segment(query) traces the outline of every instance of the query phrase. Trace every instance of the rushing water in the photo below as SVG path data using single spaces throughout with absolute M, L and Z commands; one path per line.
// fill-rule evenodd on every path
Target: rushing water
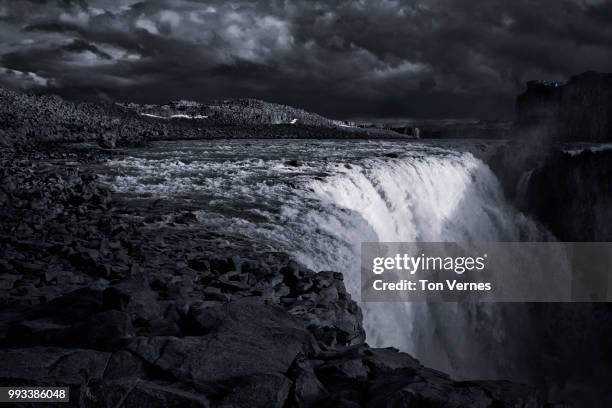
M 483 153 L 492 145 L 472 142 L 459 144 L 368 141 L 306 141 L 302 140 L 165 142 L 146 149 L 128 150 L 125 157 L 109 162 L 102 174 L 118 192 L 152 199 L 163 197 L 187 203 L 198 209 L 197 217 L 203 228 L 212 228 L 290 253 L 304 265 L 314 270 L 334 270 L 343 272 L 348 290 L 359 301 L 359 250 L 361 241 L 453 241 L 467 243 L 478 241 L 534 241 L 543 239 L 544 233 L 530 220 L 506 202 L 496 177 L 473 152 Z M 520 350 L 509 350 L 508 334 L 521 319 L 522 308 L 516 307 L 510 322 L 495 305 L 483 306 L 459 304 L 434 305 L 411 303 L 362 303 L 368 342 L 375 346 L 394 346 L 414 354 L 425 363 L 457 375 L 496 378 L 513 376 L 509 362 Z M 515 341 L 521 336 L 512 334 Z

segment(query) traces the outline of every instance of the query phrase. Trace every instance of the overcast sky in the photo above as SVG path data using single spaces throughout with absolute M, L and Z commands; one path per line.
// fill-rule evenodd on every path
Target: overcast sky
M 334 117 L 511 118 L 515 94 L 522 90 L 527 79 L 565 80 L 570 75 L 587 70 L 612 71 L 612 0 L 443 0 L 315 1 L 309 0 L 259 1 L 205 1 L 173 0 L 132 1 L 91 0 L 0 0 L 0 85 L 55 93 L 74 98 L 93 98 L 156 103 L 180 98 L 207 101 L 223 97 L 253 97 L 294 105 Z

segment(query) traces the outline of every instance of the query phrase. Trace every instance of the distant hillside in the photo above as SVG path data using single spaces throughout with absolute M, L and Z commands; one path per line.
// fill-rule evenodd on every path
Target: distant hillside
M 143 115 L 169 119 L 192 119 L 201 120 L 211 124 L 240 125 L 263 125 L 298 124 L 312 126 L 322 126 L 333 127 L 340 123 L 304 110 L 280 104 L 271 103 L 256 99 L 242 98 L 244 99 L 228 99 L 217 101 L 211 104 L 202 104 L 191 101 L 176 101 L 163 105 L 140 105 L 132 103 L 122 105 Z
M 507 121 L 489 120 L 468 120 L 446 119 L 411 119 L 409 120 L 397 120 L 387 121 L 383 120 L 364 122 L 358 122 L 356 126 L 361 127 L 366 129 L 377 128 L 395 132 L 410 137 L 428 139 L 504 139 L 510 137 L 512 128 L 512 122 Z
M 212 105 L 203 105 L 193 102 L 181 101 L 162 106 L 148 105 L 82 102 L 68 101 L 56 96 L 22 94 L 0 88 L 0 146 L 11 146 L 44 143 L 83 142 L 100 142 L 106 147 L 137 145 L 154 140 L 244 138 L 395 138 L 403 137 L 394 132 L 378 129 L 366 130 L 347 126 L 315 114 L 291 107 L 250 99 L 225 100 Z
M 57 96 L 43 96 L 17 93 L 0 88 L 0 145 L 9 145 L 45 142 L 74 142 L 96 140 L 108 133 L 113 134 L 119 143 L 130 144 L 136 144 L 152 138 L 161 138 L 169 131 L 162 126 L 144 121 L 137 115 L 132 112 L 108 103 L 91 103 L 67 101 Z

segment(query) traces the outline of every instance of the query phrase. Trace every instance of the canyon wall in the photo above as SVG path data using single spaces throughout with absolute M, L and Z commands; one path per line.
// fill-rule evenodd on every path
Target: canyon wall
M 564 142 L 568 141 L 601 142 L 612 141 L 612 73 L 599 73 L 590 71 L 571 77 L 567 83 L 535 81 L 529 81 L 525 92 L 518 96 L 516 104 L 516 126 L 519 131 L 526 131 L 536 129 L 541 132 L 541 138 Z

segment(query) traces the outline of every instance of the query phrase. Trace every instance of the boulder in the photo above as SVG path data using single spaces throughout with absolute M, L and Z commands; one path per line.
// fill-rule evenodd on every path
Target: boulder
M 270 374 L 261 374 L 237 380 L 235 386 L 223 400 L 218 405 L 237 408 L 284 408 L 291 387 L 291 383 L 288 378 L 281 374 L 275 373 Z
M 298 159 L 290 159 L 292 160 L 287 160 L 285 163 L 285 165 L 293 167 L 300 167 L 304 165 L 303 161 L 302 161 Z
M 329 397 L 329 393 L 317 377 L 313 369 L 313 365 L 320 364 L 315 360 L 308 360 L 297 358 L 289 372 L 289 376 L 293 381 L 292 400 L 292 404 L 299 407 L 308 406 L 314 406 Z
M 53 317 L 57 322 L 71 324 L 82 320 L 93 314 L 103 311 L 103 302 L 102 291 L 89 288 L 83 288 L 68 293 L 62 296 L 56 298 L 34 310 L 34 315 Z
M 106 149 L 113 149 L 116 147 L 117 141 L 117 137 L 115 134 L 106 132 L 108 133 L 103 133 L 99 138 L 98 140 L 98 144 L 101 148 Z
M 121 407 L 173 408 L 207 408 L 211 406 L 210 401 L 202 394 L 182 390 L 171 385 L 139 380 L 132 380 L 130 381 L 120 380 L 114 381 L 96 382 L 89 385 L 85 398 L 85 406 L 94 408 Z
M 70 341 L 74 346 L 109 351 L 119 348 L 126 340 L 134 336 L 134 329 L 127 313 L 111 310 L 92 315 L 87 319 L 74 325 L 70 330 Z
M 94 314 L 72 325 L 63 324 L 52 318 L 44 318 L 20 321 L 8 328 L 5 343 L 12 346 L 50 346 L 83 348 L 109 351 L 119 348 L 127 338 L 134 337 L 134 331 L 129 317 L 124 313 L 112 310 Z
M 110 353 L 91 350 L 38 347 L 33 348 L 13 349 L 0 350 L 0 379 L 23 382 L 28 385 L 41 384 L 55 384 L 78 385 L 87 379 L 101 379 L 110 357 Z
M 405 372 L 399 371 L 389 377 L 384 377 L 370 382 L 367 392 L 368 397 L 365 403 L 368 407 L 383 408 L 399 406 L 406 407 L 416 406 L 421 407 L 458 408 L 468 407 L 473 408 L 507 407 L 520 408 L 535 408 L 544 406 L 534 388 L 503 381 L 467 382 L 454 382 L 447 376 L 430 369 L 423 369 L 416 372 L 409 370 Z
M 387 348 L 374 348 L 364 347 L 362 351 L 362 357 L 365 363 L 374 375 L 383 375 L 395 372 L 393 371 L 409 368 L 418 368 L 422 366 L 418 361 L 407 353 L 403 353 L 396 349 L 391 347 Z
M 144 361 L 130 352 L 125 350 L 120 350 L 113 353 L 109 359 L 107 366 L 104 372 L 104 380 L 107 381 L 132 378 L 146 379 L 150 376 L 149 371 L 145 365 Z
M 313 353 L 313 341 L 308 331 L 289 315 L 279 308 L 259 304 L 233 302 L 223 306 L 208 308 L 192 312 L 193 325 L 199 326 L 200 335 L 181 337 L 161 336 L 135 339 L 129 344 L 128 349 L 151 364 L 181 380 L 202 384 L 265 373 L 285 373 L 297 355 Z

